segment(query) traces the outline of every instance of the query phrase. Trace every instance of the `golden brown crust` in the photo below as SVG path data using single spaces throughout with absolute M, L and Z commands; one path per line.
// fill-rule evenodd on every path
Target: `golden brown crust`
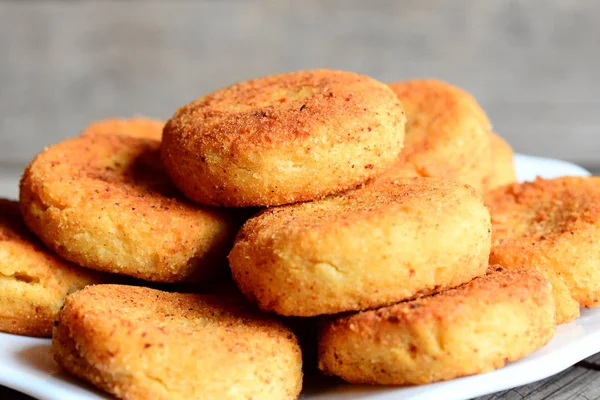
M 231 245 L 237 224 L 226 211 L 197 207 L 185 201 L 172 185 L 161 165 L 159 153 L 160 141 L 112 135 L 87 135 L 70 139 L 46 149 L 33 160 L 26 170 L 21 182 L 21 207 L 27 225 L 49 247 L 64 258 L 93 269 L 128 275 L 147 280 L 162 282 L 196 281 L 209 278 L 225 267 L 225 256 Z
M 319 368 L 327 374 L 337 375 L 352 383 L 389 384 L 400 385 L 422 384 L 490 371 L 522 357 L 545 345 L 555 333 L 554 305 L 550 286 L 541 273 L 530 269 L 512 269 L 490 268 L 488 274 L 457 288 L 435 295 L 397 304 L 393 306 L 334 318 L 324 322 L 319 341 Z
M 157 140 L 162 140 L 162 132 L 165 123 L 162 121 L 148 118 L 138 117 L 133 117 L 128 119 L 116 118 L 92 122 L 83 131 L 80 135 L 118 135 Z
M 94 272 L 81 269 L 59 258 L 47 250 L 27 229 L 22 219 L 17 202 L 0 198 L 0 331 L 29 336 L 50 337 L 53 323 L 64 300 L 67 295 L 88 285 L 101 282 L 104 278 Z
M 162 150 L 163 160 L 175 184 L 192 200 L 209 205 L 241 207 L 277 205 L 315 199 L 351 188 L 386 169 L 396 158 L 402 148 L 405 119 L 400 103 L 391 90 L 384 84 L 362 75 L 348 72 L 325 70 L 295 72 L 265 77 L 236 84 L 202 97 L 178 110 L 165 126 Z
M 286 327 L 272 317 L 255 311 L 243 298 L 163 292 L 149 288 L 115 285 L 99 285 L 68 297 L 53 335 L 52 351 L 56 361 L 69 372 L 120 398 L 132 400 L 141 399 L 272 399 L 296 399 L 302 386 L 302 365 L 301 352 L 294 334 Z
M 247 297 L 257 302 L 260 308 L 283 315 L 309 316 L 378 307 L 426 293 L 459 285 L 485 272 L 491 240 L 489 213 L 480 197 L 468 186 L 433 178 L 410 178 L 368 185 L 364 188 L 318 201 L 270 208 L 247 221 L 238 235 L 229 259 L 233 277 Z
M 487 192 L 516 181 L 516 174 L 514 160 L 514 153 L 511 145 L 501 137 L 494 133 L 490 133 L 492 149 L 492 166 L 491 173 L 484 180 L 484 188 Z
M 439 80 L 413 80 L 389 84 L 399 98 L 404 108 L 407 118 L 404 148 L 395 164 L 382 175 L 382 179 L 392 179 L 416 176 L 445 178 L 469 184 L 481 192 L 484 178 L 491 172 L 491 154 L 490 133 L 491 125 L 485 113 L 470 94 L 459 88 Z
M 538 179 L 534 182 L 508 185 L 487 194 L 486 202 L 491 211 L 493 228 L 493 243 L 489 261 L 508 267 L 527 267 L 537 269 L 544 273 L 553 286 L 558 323 L 564 323 L 576 318 L 579 314 L 579 307 L 596 307 L 600 299 L 600 254 L 596 245 L 600 237 L 600 177 L 565 177 L 551 180 Z

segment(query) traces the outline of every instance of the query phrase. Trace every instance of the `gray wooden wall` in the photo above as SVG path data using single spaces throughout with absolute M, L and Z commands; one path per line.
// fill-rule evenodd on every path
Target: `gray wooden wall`
M 316 67 L 337 68 L 365 73 L 386 82 L 417 77 L 436 77 L 458 84 L 476 95 L 490 115 L 497 131 L 509 139 L 518 151 L 576 161 L 589 167 L 600 167 L 600 1 L 590 0 L 524 0 L 520 1 L 364 0 L 134 1 L 0 0 L 0 168 L 19 168 L 44 146 L 77 133 L 89 120 L 138 114 L 167 118 L 176 107 L 208 91 L 244 79 L 277 72 Z

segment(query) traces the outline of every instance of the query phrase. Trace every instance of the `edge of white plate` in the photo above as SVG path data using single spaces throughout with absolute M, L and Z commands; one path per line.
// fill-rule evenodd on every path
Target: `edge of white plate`
M 517 173 L 517 180 L 521 182 L 526 181 L 532 181 L 539 177 L 549 179 L 565 176 L 587 176 L 591 175 L 589 171 L 575 164 L 566 161 L 520 154 L 515 154 L 514 160 L 515 164 L 515 169 Z M 534 170 L 537 172 L 532 172 Z

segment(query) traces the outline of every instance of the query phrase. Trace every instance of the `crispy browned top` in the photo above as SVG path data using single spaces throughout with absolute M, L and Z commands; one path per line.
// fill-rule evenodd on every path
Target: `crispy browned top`
M 140 117 L 134 117 L 129 119 L 116 118 L 92 122 L 82 131 L 81 135 L 119 135 L 150 139 L 161 140 L 164 121 Z
M 339 318 L 335 321 L 335 325 L 348 326 L 368 335 L 373 334 L 387 325 L 403 324 L 409 326 L 416 323 L 431 321 L 451 320 L 456 313 L 460 313 L 462 305 L 468 302 L 476 301 L 483 309 L 486 305 L 505 302 L 513 302 L 522 303 L 532 298 L 533 293 L 548 289 L 548 283 L 542 274 L 534 269 L 520 268 L 512 268 L 508 269 L 498 266 L 490 266 L 485 276 L 479 277 L 461 286 L 434 295 L 400 303 L 392 306 L 357 313 Z
M 136 331 L 159 330 L 167 334 L 171 331 L 181 333 L 210 328 L 242 333 L 262 332 L 267 331 L 295 340 L 291 331 L 277 321 L 275 317 L 260 312 L 240 295 L 216 295 L 171 293 L 145 287 L 118 285 L 96 285 L 84 289 L 68 298 L 64 306 L 70 313 L 86 316 L 90 319 L 100 318 L 110 324 L 122 327 L 135 326 Z
M 37 156 L 24 175 L 29 176 L 28 183 L 34 185 L 32 192 L 41 197 L 44 205 L 60 208 L 83 207 L 92 203 L 102 205 L 103 209 L 112 211 L 142 219 L 164 215 L 165 221 L 157 221 L 156 228 L 157 232 L 165 226 L 171 226 L 179 220 L 183 223 L 185 218 L 189 217 L 189 224 L 197 222 L 201 213 L 205 213 L 208 218 L 222 218 L 216 210 L 206 208 L 202 209 L 187 202 L 175 188 L 165 172 L 160 159 L 160 142 L 155 140 L 112 135 L 86 135 L 67 140 L 48 148 Z
M 315 228 L 334 229 L 356 221 L 360 222 L 392 215 L 395 210 L 409 210 L 414 218 L 427 218 L 431 208 L 438 208 L 453 202 L 471 201 L 481 204 L 481 199 L 470 186 L 457 183 L 448 180 L 418 177 L 390 180 L 382 180 L 365 186 L 361 188 L 315 202 L 307 202 L 266 209 L 246 223 L 238 235 L 238 241 L 252 232 L 265 234 L 306 230 L 311 233 Z
M 180 108 L 168 122 L 165 128 L 165 134 L 176 134 L 185 139 L 188 135 L 204 137 L 208 140 L 235 145 L 275 146 L 282 142 L 291 142 L 308 138 L 315 134 L 314 126 L 328 125 L 334 133 L 336 125 L 348 126 L 350 119 L 359 125 L 365 115 L 372 117 L 375 113 L 384 112 L 390 115 L 396 112 L 398 121 L 403 118 L 399 101 L 386 85 L 366 76 L 349 72 L 326 70 L 308 70 L 274 75 L 242 82 L 222 89 L 200 98 Z M 354 131 L 367 136 L 371 130 L 368 125 Z M 343 137 L 340 131 L 340 141 L 347 141 L 353 138 Z
M 533 182 L 517 183 L 502 187 L 486 195 L 486 203 L 490 209 L 493 224 L 494 242 L 507 240 L 518 241 L 523 238 L 548 241 L 555 240 L 562 234 L 572 234 L 583 226 L 600 223 L 600 178 L 594 177 L 563 177 L 555 179 L 547 180 L 539 178 Z
M 413 153 L 420 153 L 429 151 L 437 145 L 436 141 L 449 135 L 459 138 L 464 134 L 461 129 L 469 128 L 469 124 L 477 124 L 483 129 L 487 130 L 491 129 L 491 124 L 485 113 L 472 95 L 457 87 L 438 80 L 411 80 L 402 82 L 393 83 L 389 85 L 400 99 L 405 109 L 407 120 L 404 150 L 402 154 L 408 157 Z

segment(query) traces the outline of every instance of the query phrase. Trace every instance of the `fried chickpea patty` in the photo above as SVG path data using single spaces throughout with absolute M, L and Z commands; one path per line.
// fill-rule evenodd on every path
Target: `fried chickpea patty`
M 556 305 L 557 323 L 567 322 L 579 316 L 579 306 L 590 307 L 597 306 L 600 299 L 600 253 L 597 248 L 600 237 L 600 177 L 564 177 L 551 180 L 538 179 L 534 182 L 509 185 L 487 194 L 486 200 L 492 216 L 493 232 L 493 243 L 489 261 L 508 267 L 527 267 L 541 270 L 552 284 Z
M 490 191 L 505 185 L 516 182 L 516 174 L 514 160 L 514 153 L 510 144 L 496 134 L 492 133 L 490 134 L 492 149 L 492 167 L 490 175 L 484 179 L 484 187 L 486 191 Z
M 112 135 L 84 135 L 63 142 L 48 148 L 38 155 L 27 168 L 21 182 L 21 207 L 27 225 L 45 244 L 61 256 L 85 267 L 160 282 L 196 281 L 210 278 L 220 269 L 226 269 L 225 257 L 231 245 L 236 228 L 231 217 L 223 210 L 198 208 L 184 200 L 171 184 L 160 163 L 160 141 Z
M 88 285 L 101 282 L 102 278 L 97 273 L 79 268 L 59 258 L 47 250 L 27 229 L 21 217 L 18 203 L 0 198 L 0 331 L 30 336 L 51 336 L 53 323 L 64 300 L 67 295 Z
M 362 75 L 348 72 L 325 70 L 310 70 L 274 75 L 236 84 L 204 96 L 180 108 L 165 125 L 162 148 L 163 161 L 173 181 L 191 200 L 208 205 L 240 207 L 247 206 L 269 206 L 315 199 L 354 187 L 388 168 L 402 149 L 404 134 L 405 116 L 397 98 L 387 85 Z
M 125 119 L 117 118 L 92 122 L 84 130 L 81 135 L 119 135 L 158 140 L 161 140 L 164 122 L 158 120 L 140 117 L 134 117 L 129 119 Z
M 554 306 L 550 286 L 541 273 L 530 269 L 490 269 L 489 273 L 457 288 L 435 295 L 387 307 L 334 318 L 323 324 L 319 342 L 319 368 L 327 374 L 336 375 L 351 383 L 403 385 L 422 384 L 490 371 L 503 366 L 508 362 L 519 359 L 545 345 L 555 334 Z
M 164 400 L 169 399 L 295 399 L 299 394 L 302 383 L 302 367 L 301 352 L 296 339 L 291 330 L 270 316 L 254 311 L 242 298 L 192 294 L 168 293 L 148 288 L 116 285 L 99 285 L 86 289 L 68 297 L 53 334 L 52 352 L 57 363 L 74 375 L 120 398 L 129 400 L 144 399 Z
M 477 102 L 470 94 L 450 84 L 436 80 L 413 80 L 393 83 L 389 85 L 399 98 L 406 112 L 407 120 L 404 148 L 394 166 L 383 175 L 383 179 L 417 176 L 446 178 L 471 185 L 478 190 L 482 190 L 484 178 L 490 174 L 491 166 L 490 123 L 486 115 Z
M 430 178 L 410 178 L 373 185 L 322 200 L 268 209 L 247 221 L 238 235 L 229 259 L 233 276 L 243 293 L 263 309 L 283 315 L 310 316 L 377 307 L 390 304 L 422 294 L 456 286 L 485 273 L 491 240 L 489 213 L 482 200 L 470 187 L 449 181 Z

